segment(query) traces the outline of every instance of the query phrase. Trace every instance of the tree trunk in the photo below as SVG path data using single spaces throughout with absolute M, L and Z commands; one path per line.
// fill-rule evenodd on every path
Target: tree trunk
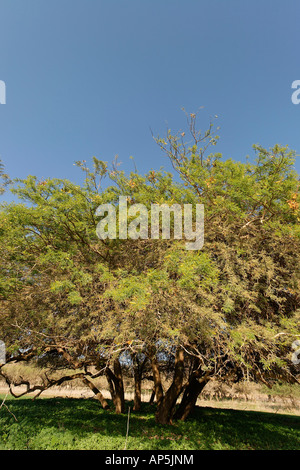
M 141 407 L 142 397 L 142 380 L 143 374 L 147 360 L 148 360 L 147 356 L 145 356 L 143 360 L 141 360 L 141 356 L 137 353 L 136 353 L 132 355 L 132 357 L 134 368 L 134 405 L 133 410 L 135 411 L 139 411 Z
M 119 413 L 124 413 L 125 409 L 125 403 L 124 388 L 123 384 L 122 371 L 120 363 L 118 359 L 117 358 L 114 362 L 114 374 L 116 378 L 115 387 L 115 401 L 116 413 L 121 414 Z
M 150 397 L 149 404 L 153 404 L 154 403 L 155 395 L 155 387 L 153 387 L 152 393 Z
M 175 368 L 174 373 L 173 380 L 171 385 L 165 394 L 158 403 L 157 407 L 156 418 L 156 422 L 160 424 L 171 424 L 176 404 L 177 399 L 182 389 L 183 378 L 184 374 L 184 352 L 179 346 L 176 351 L 175 362 Z
M 190 414 L 194 408 L 198 397 L 201 392 L 209 380 L 209 376 L 207 374 L 198 381 L 197 378 L 199 374 L 197 370 L 192 375 L 186 387 L 180 404 L 176 412 L 175 411 L 174 419 L 177 420 L 185 421 Z
M 113 373 L 108 367 L 105 371 L 105 374 L 107 379 L 110 392 L 111 396 L 111 399 L 114 403 L 115 397 L 115 391 L 114 384 L 112 379 Z
M 113 402 L 115 406 L 115 410 L 117 414 L 124 413 L 125 409 L 125 403 L 124 390 L 122 372 L 121 366 L 119 360 L 115 359 L 113 364 L 114 368 L 113 373 L 110 368 L 106 367 L 106 375 L 110 389 L 111 394 Z
M 84 384 L 88 386 L 93 392 L 95 394 L 95 398 L 100 402 L 104 410 L 105 409 L 109 409 L 109 406 L 103 395 L 98 389 L 89 379 L 85 377 L 85 378 L 82 379 Z
M 142 395 L 141 390 L 142 381 L 141 378 L 141 374 L 138 372 L 140 371 L 135 371 L 134 374 L 134 405 L 133 410 L 135 411 L 139 411 L 141 407 L 141 399 Z
M 152 355 L 151 360 L 151 365 L 153 374 L 154 386 L 154 390 L 156 397 L 158 407 L 159 406 L 162 400 L 164 395 L 162 385 L 160 373 L 156 357 L 155 355 Z

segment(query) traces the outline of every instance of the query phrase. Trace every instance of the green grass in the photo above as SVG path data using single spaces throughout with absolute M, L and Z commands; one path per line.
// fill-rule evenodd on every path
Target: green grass
M 197 408 L 191 418 L 185 423 L 178 422 L 171 426 L 160 426 L 155 423 L 153 406 L 144 404 L 140 413 L 131 412 L 129 434 L 127 442 L 127 450 L 248 450 L 300 450 L 300 418 L 295 416 L 279 415 L 268 413 L 207 408 Z M 33 401 L 28 398 L 18 400 L 7 397 L 5 403 L 8 409 L 4 405 L 0 410 L 0 449 L 15 450 L 73 450 L 77 449 L 92 450 L 124 450 L 128 414 L 116 415 L 112 412 L 103 411 L 94 399 L 40 398 Z M 132 403 L 127 402 L 127 407 L 132 407 Z M 18 419 L 17 423 L 11 413 Z

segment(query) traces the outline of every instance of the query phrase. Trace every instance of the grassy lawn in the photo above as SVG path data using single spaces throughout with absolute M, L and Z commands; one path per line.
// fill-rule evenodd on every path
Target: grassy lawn
M 169 427 L 157 425 L 154 418 L 154 408 L 145 403 L 140 413 L 131 413 L 127 450 L 248 450 L 300 450 L 300 418 L 295 416 L 281 415 L 268 413 L 206 408 L 197 408 L 191 418 L 186 423 L 177 423 Z M 15 450 L 29 449 L 34 450 L 71 450 L 75 449 L 92 450 L 124 450 L 127 424 L 127 415 L 118 416 L 111 412 L 103 411 L 95 400 L 87 399 L 53 398 L 40 398 L 34 401 L 28 398 L 18 400 L 6 397 L 5 405 L 0 410 L 0 449 Z M 127 406 L 132 407 L 132 403 L 127 402 Z M 0 405 L 4 397 L 0 398 Z

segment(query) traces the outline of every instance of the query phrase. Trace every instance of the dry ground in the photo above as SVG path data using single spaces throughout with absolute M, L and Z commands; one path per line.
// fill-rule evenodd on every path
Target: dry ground
M 260 411 L 300 416 L 300 397 L 293 393 L 293 394 L 280 395 L 273 392 L 267 393 L 256 384 L 252 384 L 247 383 L 232 387 L 226 386 L 222 384 L 212 384 L 208 385 L 197 402 L 198 406 L 206 407 L 245 410 Z M 54 387 L 43 392 L 40 396 L 45 397 L 87 398 L 93 398 L 93 393 L 86 387 L 69 385 L 61 387 Z M 151 394 L 151 389 L 147 389 L 143 391 L 142 397 L 143 401 L 149 401 Z M 5 395 L 9 391 L 7 386 L 3 383 L 0 383 L 0 394 Z M 133 400 L 133 391 L 130 391 L 130 387 L 128 387 L 124 397 L 128 400 Z M 110 394 L 108 390 L 101 386 L 101 391 L 106 398 L 110 398 Z M 18 394 L 25 391 L 25 387 L 19 387 L 14 390 Z M 36 392 L 29 395 L 35 396 Z

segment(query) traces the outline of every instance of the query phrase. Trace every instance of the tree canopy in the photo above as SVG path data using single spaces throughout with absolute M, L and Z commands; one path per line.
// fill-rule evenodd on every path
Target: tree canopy
M 129 370 L 135 380 L 135 408 L 139 408 L 142 377 L 152 377 L 156 397 L 158 422 L 169 423 L 173 418 L 186 419 L 200 392 L 212 377 L 228 380 L 250 379 L 271 385 L 279 380 L 293 382 L 298 380 L 299 369 L 291 360 L 291 344 L 299 335 L 300 306 L 299 283 L 300 230 L 299 225 L 299 178 L 294 169 L 295 152 L 278 144 L 269 149 L 254 144 L 256 159 L 254 163 L 224 159 L 220 153 L 208 153 L 218 140 L 213 124 L 204 132 L 197 130 L 197 116 L 191 113 L 188 117 L 188 130 L 173 134 L 169 129 L 164 137 L 155 137 L 156 142 L 171 161 L 174 171 L 152 170 L 143 176 L 135 170 L 128 175 L 115 163 L 111 165 L 94 157 L 91 170 L 84 161 L 75 163 L 83 171 L 84 179 L 82 185 L 63 179 L 39 179 L 33 176 L 13 181 L 11 189 L 20 202 L 2 203 L 0 215 L 0 316 L 0 337 L 6 344 L 8 363 L 20 360 L 47 360 L 56 368 L 68 368 L 75 373 L 60 380 L 80 377 L 92 388 L 92 379 L 99 375 L 106 375 L 117 412 L 124 412 L 124 390 L 122 374 Z M 139 203 L 151 210 L 151 204 L 203 204 L 205 209 L 204 247 L 200 250 L 185 250 L 185 240 L 165 239 L 98 239 L 96 232 L 98 219 L 96 211 L 100 204 L 113 204 L 117 211 L 119 196 L 127 196 L 128 206 Z M 164 391 L 161 375 L 166 371 L 172 375 L 171 385 Z M 57 383 L 50 377 L 38 388 L 40 392 Z M 0 370 L 8 383 L 12 384 L 4 364 Z M 97 397 L 107 406 L 99 390 L 94 389 Z M 176 401 L 182 393 L 181 403 L 176 409 Z

